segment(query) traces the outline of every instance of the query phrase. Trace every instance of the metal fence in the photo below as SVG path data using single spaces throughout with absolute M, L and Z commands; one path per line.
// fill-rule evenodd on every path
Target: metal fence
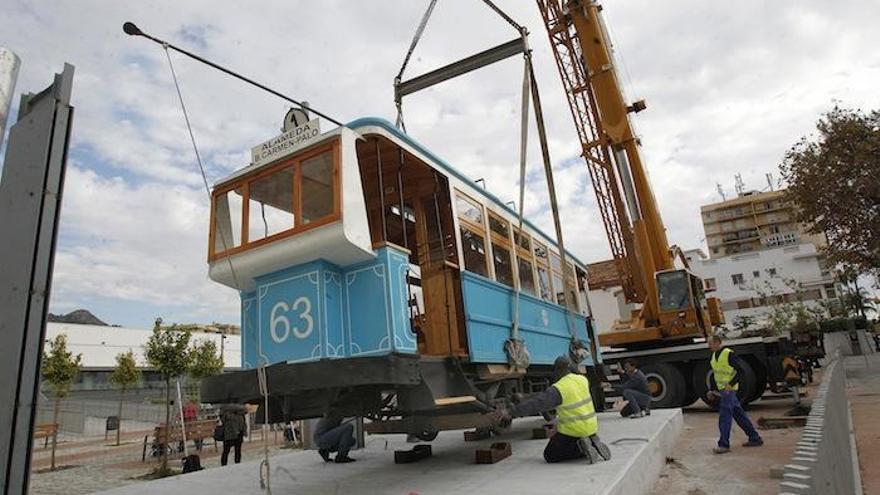
M 119 401 L 86 399 L 84 400 L 65 400 L 61 402 L 59 414 L 59 430 L 64 433 L 77 435 L 90 434 L 97 434 L 103 432 L 99 425 L 110 416 L 117 416 L 119 412 Z M 135 423 L 154 425 L 165 421 L 165 407 L 161 404 L 130 402 L 124 402 L 122 410 L 123 425 Z M 36 424 L 52 423 L 54 404 L 52 400 L 41 400 L 38 405 Z

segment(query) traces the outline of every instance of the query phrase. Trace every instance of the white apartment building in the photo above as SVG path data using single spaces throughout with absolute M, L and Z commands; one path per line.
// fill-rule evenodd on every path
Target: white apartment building
M 808 305 L 817 305 L 823 300 L 836 298 L 838 293 L 833 274 L 825 264 L 825 258 L 813 244 L 799 244 L 791 246 L 756 251 L 718 258 L 710 259 L 699 249 L 685 252 L 691 271 L 703 279 L 707 297 L 720 298 L 727 325 L 729 328 L 739 315 L 754 317 L 758 323 L 763 320 L 774 302 L 796 301 L 799 297 Z
M 692 272 L 703 279 L 707 297 L 716 297 L 720 299 L 727 327 L 731 329 L 735 319 L 740 315 L 754 317 L 756 324 L 760 324 L 770 310 L 770 305 L 778 301 L 795 301 L 799 296 L 808 305 L 817 305 L 823 300 L 836 298 L 838 293 L 833 274 L 825 265 L 825 258 L 813 244 L 798 244 L 791 246 L 763 250 L 716 258 L 708 258 L 701 249 L 689 250 L 684 253 Z M 635 306 L 626 304 L 613 262 L 607 261 L 588 265 L 589 298 L 595 327 L 600 334 L 609 331 L 616 320 L 626 319 Z

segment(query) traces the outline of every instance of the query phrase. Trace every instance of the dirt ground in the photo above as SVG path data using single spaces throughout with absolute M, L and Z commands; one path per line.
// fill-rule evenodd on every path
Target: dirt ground
M 780 479 L 770 478 L 770 468 L 788 463 L 803 428 L 769 429 L 758 429 L 766 445 L 758 448 L 744 448 L 740 445 L 747 440 L 746 435 L 734 423 L 731 436 L 732 453 L 719 456 L 712 453 L 718 438 L 718 414 L 699 401 L 694 406 L 684 409 L 684 427 L 671 458 L 667 458 L 667 463 L 653 492 L 654 495 L 686 494 L 691 495 L 741 495 L 774 494 L 779 492 Z M 781 417 L 795 405 L 790 397 L 785 399 L 761 400 L 751 405 L 746 411 L 755 426 L 760 418 Z M 814 376 L 814 383 L 807 388 L 808 397 L 803 400 L 808 405 L 815 388 L 821 379 L 821 372 Z

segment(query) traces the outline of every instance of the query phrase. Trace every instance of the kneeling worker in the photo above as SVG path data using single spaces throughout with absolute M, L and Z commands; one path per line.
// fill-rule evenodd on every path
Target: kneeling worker
M 343 416 L 337 411 L 331 408 L 318 423 L 314 432 L 313 439 L 318 449 L 319 454 L 325 462 L 331 462 L 330 453 L 337 452 L 335 459 L 335 463 L 346 463 L 355 462 L 355 460 L 348 456 L 349 451 L 356 443 L 353 433 L 354 427 L 350 422 L 342 424 Z
M 508 423 L 512 417 L 530 416 L 556 409 L 558 421 L 556 434 L 551 437 L 543 453 L 546 462 L 553 463 L 573 459 L 585 458 L 589 464 L 611 459 L 610 449 L 598 438 L 598 422 L 591 396 L 589 382 L 585 376 L 572 372 L 572 362 L 567 356 L 561 356 L 555 360 L 553 374 L 554 384 L 534 397 L 515 406 L 512 412 L 500 411 L 495 413 L 496 419 L 503 423 Z
M 628 379 L 616 388 L 620 391 L 623 398 L 627 403 L 620 412 L 621 416 L 632 418 L 639 418 L 650 414 L 650 405 L 652 398 L 645 375 L 639 370 L 636 362 L 632 359 L 628 359 L 623 362 L 623 367 Z

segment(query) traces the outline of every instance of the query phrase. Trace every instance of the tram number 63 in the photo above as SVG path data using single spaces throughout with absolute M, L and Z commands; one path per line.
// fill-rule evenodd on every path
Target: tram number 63
M 314 327 L 314 320 L 311 314 L 312 304 L 310 300 L 306 297 L 300 297 L 295 300 L 291 307 L 283 301 L 276 303 L 271 312 L 270 317 L 270 333 L 271 337 L 275 342 L 280 344 L 287 340 L 290 335 L 291 331 L 296 338 L 301 339 L 307 339 L 312 332 Z M 292 310 L 298 313 L 298 318 L 306 323 L 305 328 L 301 330 L 298 326 L 291 326 L 290 320 L 286 314 L 284 314 Z M 280 333 L 278 327 L 282 327 Z

